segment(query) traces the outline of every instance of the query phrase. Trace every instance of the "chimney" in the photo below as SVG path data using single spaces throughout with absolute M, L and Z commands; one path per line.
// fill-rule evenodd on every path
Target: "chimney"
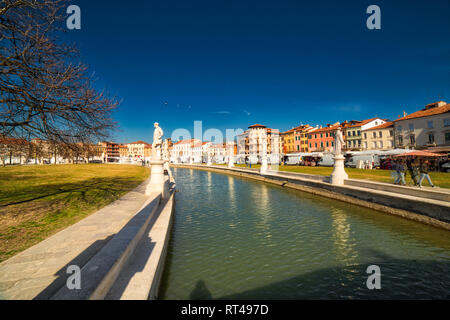
M 444 101 L 440 101 L 438 102 L 432 103 L 425 106 L 425 110 L 429 110 L 428 109 L 440 107 L 446 105 L 446 102 Z

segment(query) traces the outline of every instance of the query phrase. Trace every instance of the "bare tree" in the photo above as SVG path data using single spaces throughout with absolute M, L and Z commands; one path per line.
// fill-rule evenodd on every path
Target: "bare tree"
M 58 37 L 63 31 L 60 26 L 64 21 L 65 8 L 69 5 L 66 0 L 0 0 L 1 5 L 0 12 L 0 136 L 32 139 L 37 138 L 66 144 L 73 147 L 75 142 L 87 142 L 108 137 L 111 130 L 117 126 L 112 117 L 112 112 L 119 104 L 117 99 L 94 89 L 92 77 L 88 73 L 87 66 L 78 61 L 78 52 L 74 47 L 62 43 Z

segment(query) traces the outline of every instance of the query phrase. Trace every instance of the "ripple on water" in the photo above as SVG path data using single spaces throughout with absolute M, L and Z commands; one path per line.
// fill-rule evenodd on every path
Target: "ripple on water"
M 174 169 L 177 185 L 175 220 L 169 247 L 169 253 L 161 291 L 163 299 L 207 299 L 211 298 L 266 299 L 387 298 L 450 298 L 450 238 L 449 233 L 420 224 L 356 206 L 249 180 L 195 170 Z M 382 290 L 372 291 L 365 286 L 367 278 L 366 269 L 371 264 L 379 265 L 382 272 Z

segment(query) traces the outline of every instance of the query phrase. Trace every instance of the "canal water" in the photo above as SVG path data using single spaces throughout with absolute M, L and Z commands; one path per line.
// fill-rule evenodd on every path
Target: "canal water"
M 177 188 L 174 223 L 160 295 L 161 299 L 397 299 L 450 299 L 450 232 L 354 205 L 254 181 L 211 172 L 180 168 L 174 170 Z M 367 289 L 367 268 L 372 265 L 378 265 L 381 271 L 381 290 L 371 290 Z

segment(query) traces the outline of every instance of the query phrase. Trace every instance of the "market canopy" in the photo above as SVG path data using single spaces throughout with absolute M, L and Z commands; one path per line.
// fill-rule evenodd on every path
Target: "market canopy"
M 406 157 L 410 156 L 423 157 L 439 157 L 443 156 L 443 155 L 426 151 L 412 151 L 414 152 L 409 152 L 397 155 L 394 157 Z

